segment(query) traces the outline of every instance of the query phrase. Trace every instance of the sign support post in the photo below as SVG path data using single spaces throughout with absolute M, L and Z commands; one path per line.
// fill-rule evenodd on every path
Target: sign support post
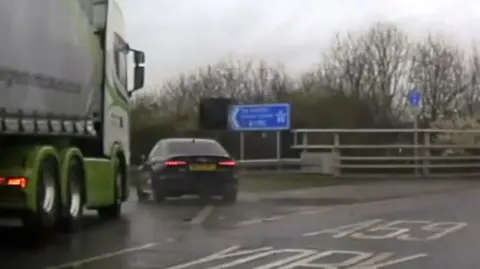
M 242 162 L 245 158 L 245 137 L 244 132 L 240 132 L 239 136 L 240 140 L 240 144 L 239 142 L 240 148 L 240 160 L 242 160 Z
M 409 97 L 410 110 L 414 118 L 413 119 L 413 123 L 414 135 L 413 139 L 414 147 L 413 149 L 414 153 L 415 175 L 419 177 L 419 169 L 418 164 L 420 163 L 419 160 L 419 155 L 418 146 L 419 148 L 418 120 L 419 116 L 422 111 L 423 105 L 423 96 L 421 91 L 417 90 L 414 90 L 410 92 Z
M 418 161 L 419 154 L 418 153 L 418 147 L 419 143 L 418 134 L 418 117 L 416 114 L 413 121 L 414 129 L 414 162 L 416 167 L 415 168 L 415 175 L 417 175 L 418 177 L 419 171 L 419 170 L 417 166 L 419 162 Z

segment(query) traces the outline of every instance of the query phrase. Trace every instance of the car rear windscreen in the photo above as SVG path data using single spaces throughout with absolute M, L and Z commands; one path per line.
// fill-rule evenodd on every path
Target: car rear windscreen
M 200 141 L 193 142 L 189 141 L 173 141 L 168 143 L 167 147 L 168 149 L 168 153 L 172 155 L 206 155 L 221 156 L 228 155 L 224 148 L 217 143 Z

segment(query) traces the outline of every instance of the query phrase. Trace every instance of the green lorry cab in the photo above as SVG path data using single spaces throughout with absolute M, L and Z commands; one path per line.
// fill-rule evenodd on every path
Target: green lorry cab
M 57 227 L 69 231 L 78 230 L 85 208 L 97 210 L 100 217 L 115 218 L 120 217 L 122 204 L 129 197 L 128 170 L 130 156 L 129 99 L 133 92 L 143 87 L 145 54 L 131 48 L 126 38 L 122 0 L 5 0 L 0 2 L 0 218 L 19 218 L 26 228 L 38 231 Z

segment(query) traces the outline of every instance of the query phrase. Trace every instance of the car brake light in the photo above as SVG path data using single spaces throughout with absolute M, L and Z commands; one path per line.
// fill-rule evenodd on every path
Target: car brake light
M 222 166 L 236 166 L 236 162 L 232 160 L 227 160 L 229 161 L 223 161 L 219 162 L 219 165 Z
M 185 165 L 188 163 L 185 161 L 167 161 L 165 162 L 166 166 L 172 167 L 170 166 L 178 166 Z

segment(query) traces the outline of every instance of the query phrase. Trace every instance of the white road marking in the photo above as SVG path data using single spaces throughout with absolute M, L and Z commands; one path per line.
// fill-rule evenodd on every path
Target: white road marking
M 360 263 L 346 269 L 356 269 L 360 268 L 369 269 L 377 269 L 381 268 L 390 267 L 397 264 L 404 263 L 421 258 L 427 257 L 429 255 L 425 253 L 420 253 L 413 255 L 395 259 L 387 260 L 396 254 L 389 252 L 384 252 L 372 257 L 368 260 L 364 261 Z
M 222 260 L 228 258 L 236 257 L 246 255 L 253 254 L 255 255 L 256 253 L 268 251 L 273 249 L 273 247 L 264 247 L 256 249 L 244 250 L 237 251 L 240 247 L 238 244 L 237 246 L 233 246 L 215 253 L 211 254 L 206 257 L 195 260 L 185 263 L 166 268 L 167 269 L 181 269 L 190 267 L 194 266 L 198 268 L 198 265 L 217 260 Z
M 343 225 L 339 227 L 334 228 L 330 228 L 322 230 L 303 234 L 304 237 L 314 236 L 322 234 L 334 234 L 333 237 L 334 238 L 338 239 L 349 235 L 353 233 L 369 227 L 375 224 L 382 222 L 382 219 L 373 219 L 375 220 L 370 220 L 358 223 Z
M 278 215 L 269 217 L 261 218 L 257 218 L 244 221 L 237 223 L 236 226 L 243 226 L 257 224 L 270 221 L 274 221 L 282 219 L 286 216 L 284 215 Z
M 332 210 L 332 208 L 322 208 L 324 209 L 320 209 L 304 210 L 299 212 L 296 214 L 307 215 L 311 215 L 324 213 L 328 212 Z
M 244 221 L 242 221 L 236 224 L 236 226 L 244 226 L 263 223 L 265 222 L 276 221 L 288 217 L 296 215 L 311 215 L 324 213 L 328 212 L 332 210 L 331 208 L 323 208 L 321 209 L 314 209 L 304 210 L 284 215 L 277 215 L 269 217 L 261 218 L 256 218 Z
M 315 236 L 322 234 L 332 234 L 332 237 L 337 239 L 345 237 L 356 239 L 379 240 L 394 239 L 406 241 L 429 241 L 436 240 L 467 227 L 468 223 L 458 222 L 435 222 L 428 220 L 397 220 L 389 222 L 381 219 L 375 219 L 359 223 L 351 224 L 303 234 L 304 237 Z M 418 235 L 418 231 L 430 233 L 422 236 L 415 236 L 416 233 Z
M 425 253 L 419 253 L 408 256 L 398 257 L 395 253 L 387 252 L 376 253 L 360 251 L 346 250 L 330 250 L 318 251 L 314 249 L 275 249 L 272 247 L 265 247 L 254 249 L 248 249 L 240 250 L 240 246 L 234 246 L 221 251 L 196 260 L 168 267 L 167 269 L 184 269 L 188 268 L 197 269 L 217 269 L 238 268 L 238 266 L 250 264 L 249 268 L 256 269 L 285 269 L 310 268 L 338 269 L 342 268 L 355 269 L 376 269 L 388 267 L 429 256 Z M 274 257 L 279 254 L 292 254 L 279 259 Z M 164 265 L 163 267 L 153 265 L 149 268 L 165 269 Z M 332 257 L 344 257 L 340 260 L 336 259 L 332 260 Z M 250 263 L 256 261 L 256 267 Z M 258 264 L 263 261 L 264 263 Z
M 152 248 L 160 244 L 158 243 L 149 243 L 144 245 L 128 248 L 122 249 L 118 251 L 106 253 L 100 255 L 94 256 L 87 258 L 70 262 L 59 265 L 48 267 L 45 269 L 59 269 L 73 267 L 79 267 L 82 265 L 96 261 L 105 259 L 125 254 L 142 250 Z
M 287 253 L 297 253 L 293 257 L 284 258 L 278 261 L 263 265 L 261 268 L 266 269 L 272 269 L 281 265 L 309 256 L 317 252 L 313 250 L 293 249 L 281 249 L 279 250 L 272 250 L 259 253 L 222 264 L 216 266 L 212 266 L 207 269 L 224 269 L 233 267 L 266 257 L 271 256 L 276 254 Z
M 207 205 L 200 211 L 198 213 L 191 221 L 190 223 L 193 224 L 198 225 L 203 223 L 209 216 L 213 211 L 214 210 L 214 206 L 212 205 Z
M 350 269 L 376 269 L 390 267 L 397 264 L 404 263 L 421 258 L 427 257 L 429 254 L 422 253 L 395 259 L 387 260 L 396 254 L 394 253 L 386 252 L 378 254 L 374 253 L 359 251 L 331 250 L 329 251 L 320 252 L 316 254 L 281 267 L 277 267 L 276 269 L 312 268 L 320 268 L 337 269 L 341 268 Z M 335 255 L 343 255 L 353 255 L 345 260 L 338 262 L 318 263 L 325 258 L 330 258 Z

